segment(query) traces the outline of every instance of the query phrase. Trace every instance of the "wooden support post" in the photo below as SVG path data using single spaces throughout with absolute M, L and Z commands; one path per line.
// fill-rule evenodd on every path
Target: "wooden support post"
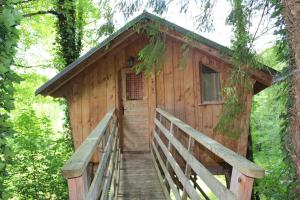
M 230 189 L 230 184 L 232 171 L 232 167 L 230 166 L 225 165 L 223 168 L 225 169 L 223 170 L 224 172 L 225 179 L 227 188 Z
M 168 146 L 168 150 L 172 155 L 172 144 L 170 140 L 169 139 Z M 173 123 L 170 124 L 170 129 L 169 130 L 170 134 L 174 135 L 173 134 Z M 170 170 L 170 162 L 169 164 L 168 160 L 166 160 L 166 167 L 169 172 Z
M 116 183 L 115 194 L 113 198 L 113 199 L 117 199 L 119 189 L 120 183 L 120 167 L 122 158 L 121 149 L 122 148 L 118 147 L 118 153 L 117 168 Z
M 166 168 L 169 173 L 171 169 L 171 168 L 170 164 L 168 160 L 166 160 Z M 168 150 L 172 155 L 172 144 L 169 140 L 168 145 Z M 172 134 L 173 136 L 173 123 L 171 122 L 169 131 L 171 135 Z M 167 186 L 168 191 L 170 192 L 170 187 Z M 166 177 L 164 178 L 165 180 L 166 178 Z M 166 179 L 165 181 L 167 183 Z
M 89 162 L 89 164 L 88 164 L 86 169 L 87 175 L 87 181 L 88 185 L 90 185 L 92 181 L 94 175 L 93 166 L 94 165 L 93 162 Z
M 162 124 L 163 117 L 162 114 L 161 114 L 157 112 L 157 113 L 159 116 L 159 122 Z M 157 131 L 157 135 L 160 136 L 161 131 L 159 128 Z M 152 134 L 153 139 L 152 137 L 153 141 L 154 141 L 154 137 Z M 153 126 L 155 127 L 155 125 Z M 154 129 L 155 132 L 155 128 Z
M 193 156 L 193 152 L 195 140 L 190 136 L 189 135 L 188 150 Z M 190 179 L 191 175 L 191 169 L 190 165 L 187 164 L 189 163 L 186 163 L 185 174 L 188 179 Z M 187 191 L 184 189 L 183 191 L 182 200 L 186 200 L 187 198 Z
M 162 116 L 159 112 L 159 120 L 161 124 L 162 122 Z M 159 128 L 157 133 L 159 134 L 157 135 L 160 135 L 161 131 Z
M 254 180 L 253 178 L 246 176 L 238 171 L 235 167 L 234 169 L 233 167 L 232 172 L 230 185 L 230 189 L 237 197 L 237 199 L 242 200 L 250 200 L 251 198 L 252 189 Z
M 74 178 L 69 178 L 68 180 L 69 198 L 71 200 L 85 200 L 88 192 L 88 183 L 87 174 L 86 170 L 85 170 L 82 176 Z

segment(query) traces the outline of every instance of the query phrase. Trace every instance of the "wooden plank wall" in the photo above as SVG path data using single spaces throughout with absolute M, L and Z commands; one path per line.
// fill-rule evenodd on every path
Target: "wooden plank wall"
M 144 37 L 138 37 L 135 35 L 130 38 L 115 48 L 114 50 L 97 60 L 65 85 L 63 87 L 60 91 L 62 96 L 66 98 L 68 102 L 72 131 L 75 148 L 77 149 L 82 142 L 96 126 L 103 117 L 111 108 L 115 107 L 119 108 L 121 105 L 121 89 L 119 84 L 120 82 L 120 70 L 125 67 L 127 67 L 127 58 L 130 56 L 136 56 L 139 51 L 144 45 L 146 41 Z
M 167 38 L 167 49 L 166 62 L 163 70 L 156 78 L 156 96 L 157 106 L 169 112 L 198 130 L 242 155 L 246 154 L 248 127 L 245 131 L 240 139 L 236 141 L 222 134 L 217 133 L 214 129 L 220 116 L 222 108 L 222 103 L 210 104 L 201 104 L 201 82 L 199 74 L 199 67 L 201 64 L 205 64 L 214 68 L 221 72 L 221 78 L 222 86 L 224 86 L 230 69 L 228 64 L 195 48 L 191 48 L 188 55 L 187 64 L 184 69 L 180 69 L 179 64 L 181 56 L 180 48 L 183 43 L 173 38 Z M 198 144 L 196 147 L 195 153 L 198 159 L 208 164 L 215 165 L 215 162 L 220 160 L 199 145 Z M 248 110 L 250 112 L 252 94 L 247 98 Z M 179 133 L 178 137 L 182 140 L 183 143 L 187 143 L 186 139 L 182 133 Z M 249 113 L 247 113 L 246 120 L 246 126 L 249 127 Z
M 220 115 L 222 104 L 201 104 L 201 98 L 200 94 L 201 82 L 199 75 L 199 67 L 201 63 L 214 67 L 221 72 L 222 85 L 223 87 L 227 78 L 229 69 L 228 64 L 195 48 L 191 48 L 188 57 L 187 65 L 184 69 L 180 69 L 179 65 L 181 54 L 180 49 L 183 43 L 176 39 L 167 37 L 167 46 L 166 61 L 163 70 L 156 77 L 152 76 L 148 78 L 149 108 L 149 119 L 151 123 L 149 125 L 149 135 L 151 135 L 151 130 L 154 126 L 153 123 L 154 111 L 156 107 L 162 108 L 210 137 L 215 139 L 221 143 L 242 155 L 246 153 L 248 129 L 244 132 L 242 137 L 237 141 L 231 139 L 221 134 L 217 134 L 214 130 Z M 127 60 L 129 56 L 137 57 L 137 53 L 147 41 L 144 37 L 139 37 L 134 35 L 122 43 L 107 54 L 100 58 L 70 81 L 64 85 L 61 91 L 68 101 L 74 143 L 76 149 L 102 118 L 109 109 L 115 106 L 119 108 L 121 104 L 121 100 L 120 75 L 120 69 L 127 66 Z M 201 146 L 197 144 L 195 152 L 200 160 L 206 163 L 214 163 L 216 159 Z M 249 95 L 247 102 L 248 106 L 248 110 L 250 113 L 252 95 Z M 249 125 L 249 113 L 247 113 L 246 122 L 247 128 Z M 185 138 L 181 133 L 179 135 L 185 144 Z

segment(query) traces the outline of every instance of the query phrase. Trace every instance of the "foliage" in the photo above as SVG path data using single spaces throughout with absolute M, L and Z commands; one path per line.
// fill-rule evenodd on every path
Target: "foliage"
M 88 20 L 100 20 L 102 16 L 105 20 L 105 23 L 101 25 L 97 31 L 93 30 L 98 34 L 98 38 L 103 35 L 111 34 L 114 29 L 114 25 L 112 19 L 112 15 L 111 10 L 107 3 L 105 4 L 101 1 L 99 4 L 99 8 L 90 0 L 57 0 L 55 4 L 58 13 L 57 28 L 57 34 L 56 38 L 57 50 L 56 52 L 57 58 L 56 57 L 57 64 L 56 68 L 60 71 L 80 56 L 81 51 L 83 47 L 83 40 L 85 31 L 84 27 L 88 24 Z M 91 19 L 90 14 L 93 18 Z
M 143 71 L 147 74 L 150 74 L 152 72 L 159 72 L 164 64 L 166 52 L 165 38 L 165 34 L 160 31 L 160 23 L 154 23 L 152 24 L 147 24 L 144 26 L 138 26 L 137 32 L 141 34 L 144 33 L 149 37 L 150 41 L 138 54 L 138 59 L 142 62 L 138 64 L 137 64 L 135 68 L 137 73 Z
M 63 164 L 69 157 L 72 151 L 69 145 L 69 135 L 65 131 L 59 132 L 54 129 L 52 124 L 63 123 L 49 120 L 51 115 L 51 119 L 57 119 L 59 116 L 53 116 L 52 110 L 55 114 L 61 109 L 58 102 L 54 102 L 51 98 L 37 97 L 34 96 L 34 91 L 36 87 L 44 82 L 45 78 L 35 74 L 23 75 L 24 80 L 20 84 L 16 85 L 16 91 L 15 95 L 16 103 L 16 109 L 11 113 L 12 119 L 12 124 L 17 133 L 7 141 L 14 153 L 12 161 L 8 168 L 9 177 L 5 182 L 5 194 L 4 199 L 10 198 L 19 199 L 66 199 L 68 194 L 67 191 L 66 182 L 60 173 L 61 168 Z
M 246 103 L 248 94 L 252 91 L 252 88 L 249 75 L 248 74 L 250 68 L 253 67 L 258 66 L 253 52 L 251 49 L 251 39 L 248 26 L 249 22 L 249 13 L 246 9 L 246 6 L 244 5 L 242 0 L 232 0 L 232 10 L 228 18 L 228 22 L 233 25 L 234 33 L 234 37 L 232 41 L 232 53 L 231 58 L 232 68 L 230 72 L 230 76 L 224 91 L 224 97 L 225 101 L 222 110 L 222 114 L 216 128 L 218 132 L 227 134 L 229 136 L 234 138 L 238 138 L 242 132 L 244 128 L 240 126 L 237 122 L 241 119 L 245 123 L 246 110 Z
M 19 23 L 20 19 L 20 15 L 17 10 L 15 10 L 13 5 L 13 1 L 9 0 L 4 2 L 0 2 L 0 53 L 1 51 L 0 60 L 0 198 L 2 197 L 4 176 L 8 175 L 5 168 L 7 164 L 10 160 L 12 155 L 11 151 L 6 144 L 6 140 L 13 132 L 11 126 L 8 122 L 9 117 L 9 113 L 14 107 L 14 103 L 13 96 L 14 90 L 13 83 L 21 81 L 15 72 L 11 69 L 11 65 L 13 61 L 14 56 L 16 52 L 16 46 L 18 39 L 18 32 L 17 27 Z
M 189 53 L 190 51 L 189 44 L 186 43 L 182 45 L 180 49 L 181 54 L 179 62 L 179 67 L 182 69 L 184 69 L 187 65 Z
M 91 0 L 41 0 L 37 1 L 16 1 L 16 7 L 20 10 L 23 15 L 20 28 L 20 41 L 18 45 L 18 52 L 15 65 L 22 67 L 31 68 L 49 68 L 54 66 L 56 69 L 61 70 L 80 55 L 81 51 L 91 47 L 97 44 L 100 37 L 111 33 L 114 29 L 112 18 L 113 17 L 110 6 L 104 0 L 99 3 Z M 32 48 L 37 48 L 41 51 L 39 53 L 43 55 L 48 54 L 46 59 L 28 53 Z
M 254 159 L 255 162 L 266 169 L 266 176 L 264 179 L 258 180 L 254 192 L 262 199 L 295 199 L 294 192 L 293 192 L 298 183 L 293 165 L 290 159 L 290 155 L 286 152 L 286 147 L 288 135 L 289 124 L 287 120 L 288 110 L 287 108 L 291 102 L 288 94 L 289 92 L 289 82 L 281 82 L 261 92 L 254 97 L 251 115 L 251 136 L 255 143 L 253 147 Z M 282 60 L 280 62 L 280 55 L 277 54 L 278 46 L 276 46 L 264 51 L 262 56 L 265 64 L 273 66 L 278 70 L 286 69 L 286 61 Z
M 8 0 L 0 2 L 0 41 L 1 45 L 0 74 L 0 107 L 0 199 L 2 199 L 2 193 L 5 187 L 5 199 L 11 197 L 18 199 L 67 199 L 65 180 L 60 176 L 60 169 L 66 158 L 70 157 L 71 143 L 69 124 L 66 123 L 64 129 L 56 130 L 54 124 L 62 124 L 62 121 L 56 120 L 62 118 L 55 115 L 63 106 L 66 111 L 65 103 L 61 101 L 59 109 L 53 110 L 53 100 L 33 95 L 36 88 L 47 80 L 34 74 L 22 75 L 25 79 L 21 85 L 17 84 L 16 94 L 13 84 L 21 80 L 11 68 L 11 64 L 17 66 L 17 71 L 29 72 L 24 69 L 45 69 L 54 66 L 60 70 L 78 57 L 84 45 L 82 38 L 87 37 L 91 43 L 89 32 L 95 35 L 110 33 L 113 29 L 112 14 L 108 5 L 98 4 L 90 0 L 45 0 L 31 1 Z M 91 21 L 100 21 L 101 17 L 110 19 L 99 32 L 92 30 L 84 31 Z M 32 47 L 39 50 L 39 63 L 35 62 L 32 55 L 25 55 Z M 54 60 L 46 60 L 42 57 L 45 53 L 41 49 L 57 55 Z M 14 98 L 17 98 L 16 109 L 12 112 Z M 7 136 L 14 134 L 13 137 L 8 139 L 8 145 L 6 145 Z M 12 132 L 11 127 L 15 129 L 17 133 Z M 94 30 L 98 29 L 98 26 L 94 26 Z M 53 48 L 56 41 L 56 48 Z M 101 6 L 105 7 L 102 11 Z M 8 121 L 9 117 L 13 119 Z M 15 58 L 16 50 L 18 51 Z M 16 47 L 18 41 L 18 49 Z
M 138 53 L 138 60 L 141 62 L 135 66 L 136 73 L 143 71 L 147 74 L 154 73 L 159 73 L 162 69 L 165 63 L 166 51 L 166 34 L 160 30 L 161 25 L 158 21 L 154 23 L 147 23 L 146 25 L 140 24 L 136 25 L 135 30 L 140 34 L 146 34 L 149 38 L 149 44 L 145 45 Z M 179 66 L 182 70 L 187 66 L 187 62 L 192 44 L 189 42 L 193 41 L 193 35 L 186 35 L 185 38 L 187 42 L 182 44 L 180 50 L 180 56 Z
M 286 119 L 282 118 L 282 114 L 286 112 L 285 106 L 288 101 L 287 94 L 283 95 L 288 90 L 288 86 L 285 82 L 268 89 L 254 98 L 251 119 L 251 134 L 255 144 L 253 148 L 255 162 L 266 169 L 266 178 L 257 181 L 257 185 L 255 188 L 255 192 L 259 195 L 261 199 L 295 199 L 294 193 L 292 189 L 294 187 L 296 176 L 291 169 L 292 163 L 288 162 L 289 157 L 285 153 L 284 146 L 281 145 L 282 141 L 281 140 L 287 136 L 286 132 L 282 131 L 282 126 L 286 125 Z
M 147 1 L 141 0 L 117 0 L 117 8 L 121 10 L 125 17 L 128 17 L 141 10 L 150 9 L 155 13 L 160 15 L 167 11 L 168 7 L 174 4 L 179 8 L 180 13 L 187 14 L 193 9 L 197 8 L 200 12 L 195 16 L 194 16 L 197 22 L 197 30 L 203 30 L 208 31 L 212 30 L 212 21 L 213 23 L 212 14 L 212 10 L 216 1 L 214 0 L 202 0 L 197 2 L 190 0 L 183 0 L 178 3 L 177 1 L 173 0 L 151 0 Z
M 56 54 L 58 57 L 58 59 L 62 61 L 61 65 L 56 65 L 57 69 L 61 71 L 66 66 L 73 62 L 75 59 L 79 57 L 82 46 L 83 24 L 84 24 L 83 19 L 83 12 L 82 1 L 79 1 L 78 6 L 78 12 L 76 13 L 76 0 L 57 0 L 56 5 L 56 9 L 59 14 L 56 16 L 58 17 L 57 24 L 57 35 L 56 40 L 58 47 Z

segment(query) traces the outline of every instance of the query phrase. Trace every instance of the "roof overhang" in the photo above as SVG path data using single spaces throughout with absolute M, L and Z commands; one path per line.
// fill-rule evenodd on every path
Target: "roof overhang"
M 144 12 L 132 20 L 120 29 L 114 33 L 98 45 L 79 58 L 69 65 L 62 71 L 36 90 L 35 94 L 49 95 L 56 96 L 52 95 L 67 82 L 83 70 L 92 63 L 100 56 L 105 54 L 111 50 L 114 47 L 118 45 L 123 41 L 130 38 L 137 32 L 131 29 L 137 24 L 144 21 L 148 21 L 157 22 L 162 25 L 161 30 L 171 36 L 183 42 L 188 42 L 193 45 L 193 47 L 197 48 L 220 59 L 225 61 L 230 62 L 230 56 L 232 51 L 228 48 L 208 39 L 203 37 L 200 35 L 176 25 L 166 20 L 152 14 Z M 278 72 L 273 69 L 266 66 L 259 70 L 255 69 L 251 70 L 250 74 L 256 81 L 254 91 L 256 93 L 271 85 L 272 83 L 272 77 Z M 193 38 L 191 43 L 190 38 Z

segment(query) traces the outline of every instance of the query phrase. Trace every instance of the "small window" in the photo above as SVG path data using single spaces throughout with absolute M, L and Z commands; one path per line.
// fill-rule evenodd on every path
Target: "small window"
M 126 76 L 126 96 L 127 100 L 142 100 L 143 98 L 143 77 L 142 73 L 136 74 L 132 72 L 133 73 L 127 73 Z
M 205 102 L 213 102 L 220 101 L 221 99 L 221 92 L 220 77 L 220 73 L 205 65 L 201 65 L 200 70 L 201 81 L 202 85 L 201 86 L 201 91 L 202 103 Z

